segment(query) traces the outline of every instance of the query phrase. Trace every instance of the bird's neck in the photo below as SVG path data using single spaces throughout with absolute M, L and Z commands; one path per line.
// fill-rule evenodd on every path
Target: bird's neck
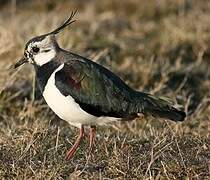
M 39 86 L 39 87 L 42 93 L 44 90 L 44 88 L 47 83 L 47 82 L 51 75 L 55 70 L 56 69 L 59 67 L 60 63 L 60 62 L 52 60 L 45 64 L 41 66 L 34 65 L 35 70 L 36 72 L 36 76 Z

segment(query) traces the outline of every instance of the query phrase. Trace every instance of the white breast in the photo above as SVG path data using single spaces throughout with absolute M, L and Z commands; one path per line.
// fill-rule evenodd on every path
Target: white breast
M 71 96 L 66 96 L 62 95 L 55 85 L 55 73 L 63 68 L 64 64 L 61 64 L 50 77 L 46 85 L 44 90 L 43 95 L 47 103 L 52 110 L 62 119 L 74 126 L 79 127 L 82 125 L 80 124 L 87 125 L 97 124 L 96 119 L 98 118 L 94 116 L 87 113 L 83 110 L 80 108 L 79 104 L 77 104 Z
M 111 122 L 120 120 L 120 118 L 106 117 L 97 117 L 87 113 L 83 110 L 80 108 L 79 104 L 77 104 L 71 96 L 66 96 L 62 95 L 55 85 L 55 73 L 63 68 L 64 64 L 62 64 L 56 69 L 50 77 L 46 85 L 44 90 L 43 95 L 47 103 L 52 110 L 62 119 L 66 121 L 70 124 L 79 128 L 83 125 L 105 125 L 110 123 Z

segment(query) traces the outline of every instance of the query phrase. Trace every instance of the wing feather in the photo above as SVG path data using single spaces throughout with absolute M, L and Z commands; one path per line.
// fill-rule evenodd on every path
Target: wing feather
M 129 108 L 132 103 L 132 98 L 130 88 L 125 84 L 118 84 L 117 81 L 122 82 L 122 80 L 106 69 L 100 65 L 96 65 L 92 63 L 81 61 L 74 60 L 69 62 L 65 62 L 63 68 L 55 74 L 56 81 L 56 86 L 60 91 L 63 95 L 68 96 L 68 95 L 72 96 L 82 109 L 91 114 L 97 116 L 107 116 L 121 118 L 126 118 L 129 116 L 134 114 L 136 112 L 130 112 L 130 108 Z

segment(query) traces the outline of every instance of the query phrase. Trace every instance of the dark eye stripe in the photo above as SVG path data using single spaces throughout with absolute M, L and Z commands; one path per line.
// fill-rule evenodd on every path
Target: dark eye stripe
M 51 50 L 49 49 L 45 49 L 47 50 L 43 50 L 43 52 L 49 52 Z
M 33 52 L 38 53 L 39 52 L 39 48 L 37 47 L 32 47 Z

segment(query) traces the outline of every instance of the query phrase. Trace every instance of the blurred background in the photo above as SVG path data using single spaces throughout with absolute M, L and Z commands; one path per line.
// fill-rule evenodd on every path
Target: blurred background
M 35 1 L 29 0 L 0 0 L 0 136 L 0 177 L 12 179 L 34 178 L 63 179 L 68 178 L 99 179 L 103 178 L 140 179 L 152 178 L 159 179 L 196 178 L 209 178 L 210 168 L 210 110 L 209 106 L 210 88 L 210 48 L 209 44 L 210 36 L 210 1 L 206 0 L 199 1 L 195 0 L 108 0 L 104 1 L 90 0 L 39 0 Z M 148 117 L 127 123 L 123 123 L 108 127 L 99 127 L 94 151 L 90 161 L 87 165 L 86 162 L 85 149 L 89 142 L 85 141 L 74 159 L 69 162 L 64 160 L 66 151 L 74 141 L 77 130 L 56 117 L 47 106 L 41 96 L 36 86 L 33 69 L 30 65 L 26 65 L 17 71 L 8 70 L 9 66 L 20 58 L 23 54 L 24 47 L 27 41 L 33 37 L 48 32 L 62 23 L 76 8 L 78 11 L 75 17 L 77 21 L 56 37 L 61 47 L 91 59 L 107 67 L 117 74 L 133 88 L 160 96 L 170 97 L 181 108 L 187 112 L 188 116 L 185 122 L 176 124 L 172 122 Z

